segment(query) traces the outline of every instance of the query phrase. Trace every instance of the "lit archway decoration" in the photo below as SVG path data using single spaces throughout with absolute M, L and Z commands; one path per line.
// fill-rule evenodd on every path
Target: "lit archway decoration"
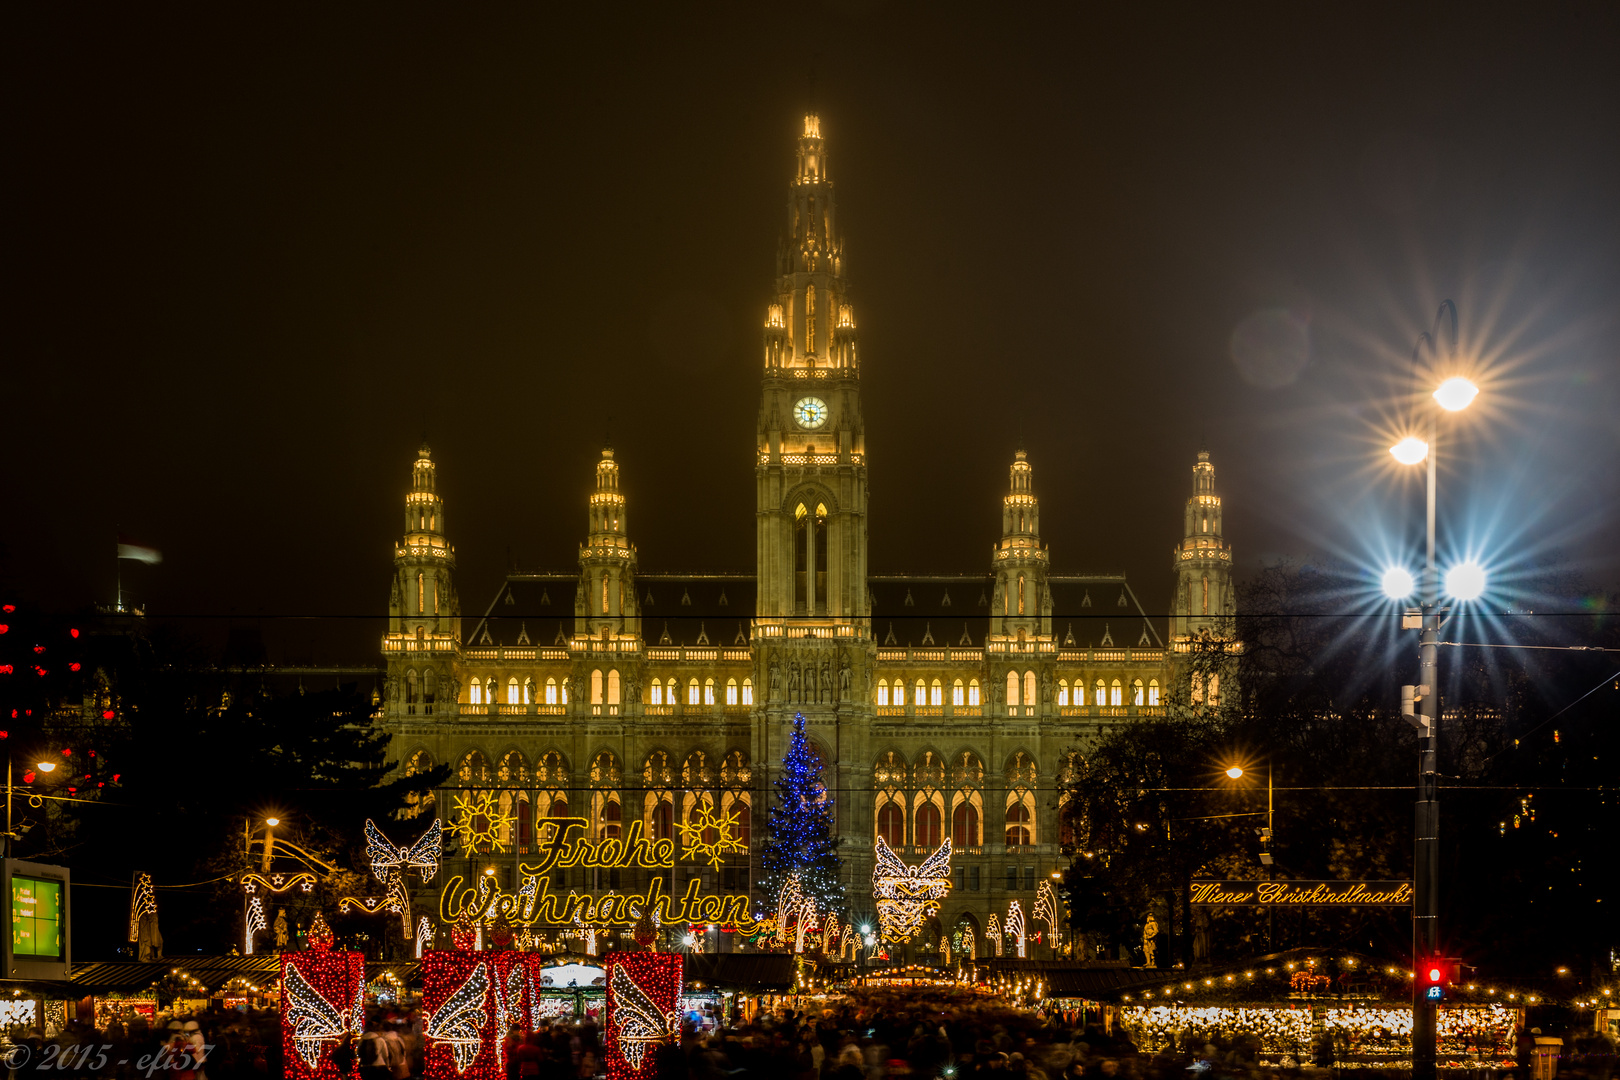
M 937 913 L 941 902 L 951 889 L 950 872 L 951 841 L 947 837 L 937 850 L 918 866 L 907 866 L 890 848 L 880 835 L 874 846 L 873 894 L 878 912 L 883 941 L 890 943 L 901 943 L 911 940 L 921 928 L 924 921 Z

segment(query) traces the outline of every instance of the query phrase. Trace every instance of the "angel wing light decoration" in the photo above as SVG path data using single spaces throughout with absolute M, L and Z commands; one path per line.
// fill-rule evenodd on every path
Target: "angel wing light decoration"
M 679 1029 L 679 1014 L 662 1012 L 647 994 L 621 966 L 613 969 L 612 986 L 617 997 L 617 1009 L 614 1025 L 620 1049 L 632 1069 L 640 1070 L 645 1053 L 651 1047 L 677 1036 Z
M 899 944 L 910 940 L 921 929 L 923 922 L 938 912 L 940 904 L 951 888 L 950 873 L 951 840 L 947 837 L 937 850 L 918 866 L 907 866 L 890 848 L 880 835 L 874 848 L 873 892 L 884 942 Z
M 656 1070 L 655 1057 L 648 1052 L 664 1042 L 679 1038 L 680 1028 L 679 1000 L 684 964 L 680 953 L 609 952 L 607 970 L 606 1068 L 608 1080 L 648 1080 Z
M 448 1044 L 457 1073 L 465 1073 L 477 1057 L 482 1047 L 482 1030 L 486 1022 L 485 1006 L 490 986 L 487 965 L 479 962 L 461 986 L 448 996 L 441 1006 L 427 1017 L 423 1025 L 423 1033 L 428 1041 Z
M 290 1030 L 293 1047 L 310 1071 L 317 1070 L 325 1043 L 338 1043 L 346 1034 L 348 1029 L 342 1010 L 332 1004 L 313 987 L 297 967 L 288 962 L 283 979 L 286 1007 L 284 1023 Z

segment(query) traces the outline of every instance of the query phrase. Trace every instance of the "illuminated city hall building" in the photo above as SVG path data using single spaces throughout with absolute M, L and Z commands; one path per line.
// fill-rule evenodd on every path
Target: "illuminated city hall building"
M 1059 784 L 1076 751 L 1126 717 L 1161 713 L 1177 682 L 1177 646 L 1224 630 L 1234 613 L 1230 559 L 1209 455 L 1198 454 L 1175 563 L 1177 580 L 1168 647 L 1121 575 L 1056 573 L 1040 533 L 1034 466 L 1021 451 L 1013 460 L 990 565 L 954 576 L 874 574 L 868 564 L 868 468 L 861 394 L 862 355 L 819 121 L 805 118 L 772 295 L 765 307 L 757 432 L 755 455 L 756 574 L 679 575 L 642 571 L 613 451 L 598 462 L 576 569 L 557 573 L 512 572 L 480 618 L 465 617 L 452 582 L 456 559 L 429 448 L 414 461 L 383 646 L 388 674 L 380 713 L 396 756 L 414 770 L 446 762 L 456 770 L 432 805 L 452 825 L 458 800 L 491 792 L 481 834 L 449 861 L 449 871 L 517 887 L 520 862 L 534 862 L 540 818 L 584 816 L 597 837 L 625 836 L 638 818 L 647 836 L 680 838 L 678 826 L 706 800 L 723 814 L 736 811 L 755 854 L 729 856 L 720 867 L 678 862 L 667 885 L 678 896 L 701 873 L 705 892 L 743 893 L 756 884 L 770 796 L 798 712 L 825 764 L 852 912 L 871 912 L 872 845 L 879 836 L 912 864 L 951 839 L 954 885 L 940 914 L 941 926 L 976 931 L 1015 898 L 1030 912 L 1039 882 L 1063 864 Z M 553 892 L 639 889 L 649 871 L 555 870 Z M 1215 683 L 1191 688 L 1205 702 L 1221 693 Z

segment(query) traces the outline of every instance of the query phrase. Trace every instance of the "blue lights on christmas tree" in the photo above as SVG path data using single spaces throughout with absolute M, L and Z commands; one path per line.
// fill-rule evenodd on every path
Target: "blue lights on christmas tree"
M 799 871 L 802 893 L 814 899 L 818 912 L 843 912 L 847 904 L 839 873 L 841 861 L 835 852 L 839 842 L 832 832 L 832 799 L 821 779 L 823 763 L 810 745 L 805 732 L 805 716 L 796 713 L 790 746 L 783 760 L 783 772 L 774 784 L 777 793 L 768 818 L 768 838 L 762 860 L 766 914 L 774 914 L 782 888 L 793 871 Z

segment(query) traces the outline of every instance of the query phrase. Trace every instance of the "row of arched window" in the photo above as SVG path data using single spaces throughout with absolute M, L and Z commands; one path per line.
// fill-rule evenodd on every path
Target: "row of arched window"
M 740 683 L 736 678 L 728 678 L 723 686 L 719 686 L 715 678 L 709 676 L 701 684 L 696 677 L 689 679 L 686 685 L 685 704 L 690 705 L 717 705 L 717 694 L 723 693 L 725 705 L 752 705 L 754 701 L 752 678 L 743 678 Z M 680 683 L 672 677 L 665 681 L 656 678 L 651 681 L 649 703 L 653 705 L 674 705 L 680 703 Z
M 912 704 L 916 706 L 942 706 L 944 701 L 945 686 L 938 677 L 930 683 L 918 678 L 913 687 Z M 978 679 L 969 680 L 966 684 L 959 677 L 950 685 L 951 704 L 958 707 L 965 706 L 976 707 L 981 704 L 981 689 Z M 880 678 L 876 689 L 878 706 L 905 706 L 907 686 L 903 679 L 896 678 L 892 684 L 885 678 Z
M 935 848 L 948 834 L 954 847 L 982 847 L 986 841 L 984 796 L 985 768 L 978 755 L 966 749 L 948 761 L 931 751 L 923 751 L 910 768 L 897 751 L 887 751 L 874 765 L 874 833 L 892 847 Z M 1036 843 L 1036 806 L 1034 792 L 1039 772 L 1031 755 L 1020 750 L 1008 759 L 1005 776 L 1007 786 L 1002 814 L 1000 839 L 1008 846 L 1023 846 Z
M 566 681 L 559 683 L 555 677 L 548 678 L 543 688 L 538 688 L 534 678 L 525 677 L 520 684 L 516 676 L 507 678 L 504 703 L 526 705 L 531 703 L 568 704 L 568 693 Z M 470 681 L 469 699 L 472 704 L 496 704 L 501 702 L 501 685 L 498 676 L 491 675 L 483 679 L 475 675 Z
M 1126 695 L 1129 694 L 1129 703 L 1136 706 L 1158 706 L 1161 702 L 1161 688 L 1158 679 L 1151 679 L 1146 684 L 1139 678 L 1128 684 L 1115 677 L 1110 684 L 1099 677 L 1092 687 L 1091 704 L 1098 707 L 1119 707 L 1126 704 Z M 1084 682 L 1077 678 L 1071 687 L 1067 680 L 1060 679 L 1058 683 L 1058 705 L 1063 706 L 1082 706 L 1087 704 L 1087 689 Z

